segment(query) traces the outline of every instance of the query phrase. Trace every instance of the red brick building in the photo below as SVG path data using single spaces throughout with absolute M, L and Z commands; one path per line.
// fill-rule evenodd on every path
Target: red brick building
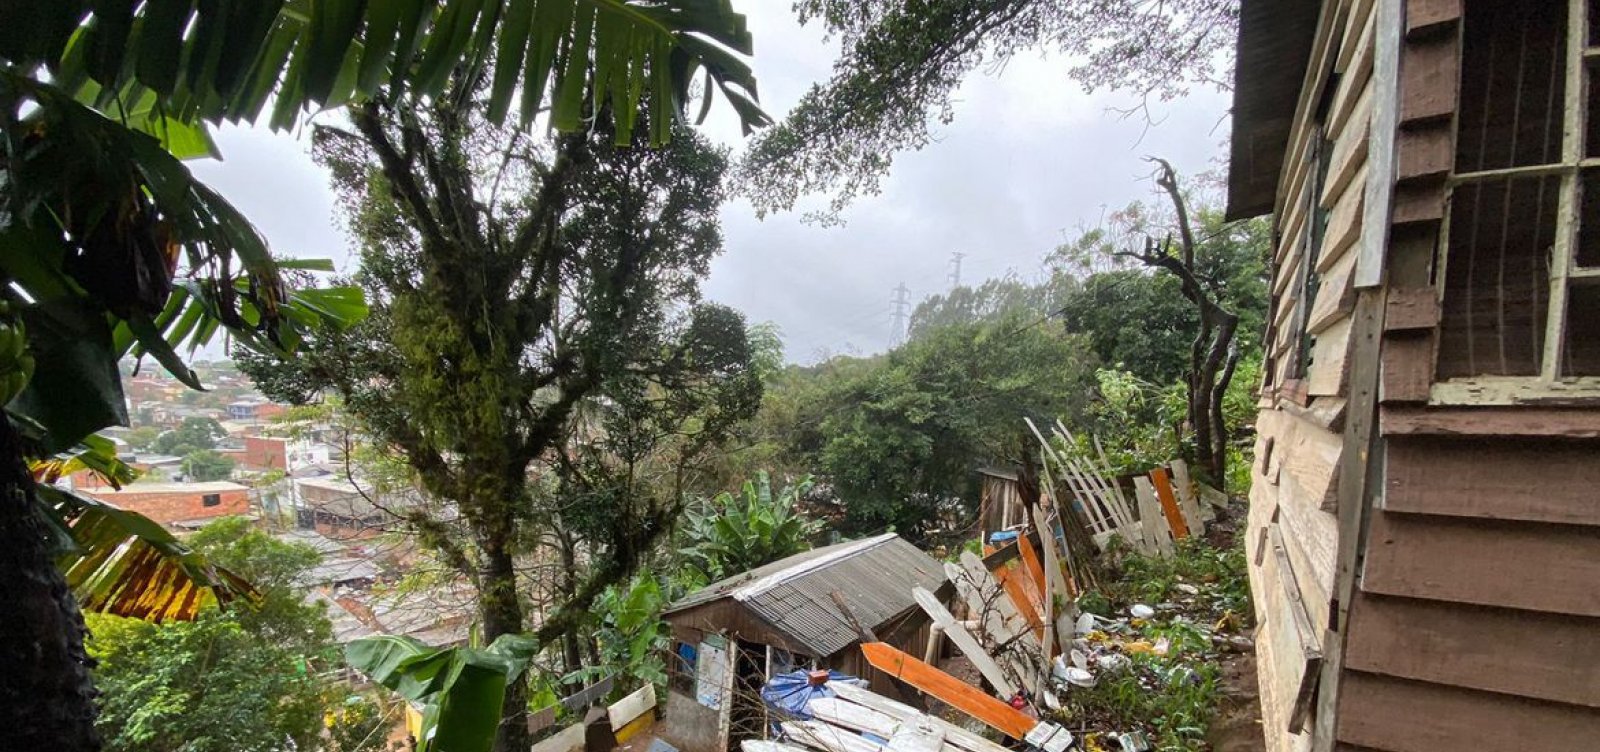
M 249 488 L 229 481 L 200 483 L 138 483 L 125 486 L 121 491 L 108 488 L 83 489 L 79 492 L 125 509 L 142 514 L 162 524 L 166 524 L 250 513 Z
M 244 436 L 244 450 L 236 459 L 241 469 L 258 471 L 277 470 L 287 470 L 288 440 L 277 437 Z

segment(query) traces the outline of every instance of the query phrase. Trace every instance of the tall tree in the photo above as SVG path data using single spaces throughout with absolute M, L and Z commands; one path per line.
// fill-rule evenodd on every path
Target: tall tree
M 623 495 L 604 476 L 636 477 L 642 469 L 637 443 L 711 430 L 686 442 L 692 448 L 753 409 L 760 396 L 742 317 L 726 308 L 698 303 L 698 281 L 722 245 L 716 214 L 724 195 L 725 155 L 685 128 L 677 131 L 669 147 L 651 150 L 642 134 L 619 148 L 615 131 L 601 123 L 591 132 L 535 140 L 492 125 L 476 79 L 466 74 L 451 97 L 368 103 L 351 111 L 352 131 L 318 128 L 315 154 L 331 170 L 362 259 L 360 278 L 375 308 L 363 331 L 314 340 L 299 361 L 278 368 L 245 357 L 244 367 L 267 393 L 298 403 L 321 391 L 336 392 L 374 440 L 402 455 L 427 494 L 458 509 L 467 534 L 458 538 L 443 520 L 418 510 L 408 520 L 476 585 L 483 641 L 528 630 L 540 646 L 549 645 L 580 625 L 594 596 L 628 576 L 682 505 L 678 498 Z M 592 518 L 593 557 L 557 607 L 530 626 L 519 592 L 517 559 L 561 514 Z M 505 696 L 497 750 L 525 748 L 526 684 L 518 682 Z M 562 486 L 585 496 L 556 496 L 546 482 L 529 483 L 536 462 L 555 469 Z M 576 439 L 609 446 L 603 458 L 565 449 Z
M 1145 236 L 1142 249 L 1116 252 L 1177 278 L 1182 296 L 1194 307 L 1198 322 L 1188 353 L 1188 368 L 1185 374 L 1187 397 L 1187 422 L 1194 435 L 1195 459 L 1220 486 L 1226 479 L 1228 431 L 1223 412 L 1224 398 L 1240 358 L 1240 350 L 1236 338 L 1240 320 L 1221 280 L 1206 274 L 1199 254 L 1201 247 L 1187 201 L 1179 185 L 1177 173 L 1166 160 L 1153 159 L 1157 166 L 1155 182 L 1171 201 L 1176 240 L 1169 233 L 1166 237 Z
M 818 22 L 843 45 L 829 81 L 813 86 L 784 120 L 755 140 L 738 176 L 760 212 L 788 210 L 805 194 L 828 193 L 834 198 L 824 218 L 833 217 L 855 197 L 876 193 L 897 152 L 921 149 L 932 140 L 931 123 L 948 123 L 954 116 L 953 93 L 971 71 L 1029 49 L 1050 50 L 1073 62 L 1066 75 L 1087 90 L 1108 89 L 1130 91 L 1144 99 L 1176 97 L 1195 84 L 1222 86 L 1230 74 L 1239 0 L 1096 0 L 798 0 L 794 5 L 802 22 Z
M 8 415 L 0 424 L 0 566 L 0 594 L 23 614 L 0 627 L 0 658 L 24 668 L 0 690 L 0 747 L 95 750 L 92 697 L 78 608 L 53 565 L 63 533 L 36 492 L 24 462 L 71 448 L 97 429 L 127 422 L 115 363 L 135 342 L 190 386 L 200 386 L 174 349 L 181 341 L 202 345 L 222 326 L 246 344 L 282 353 L 294 350 L 302 328 L 346 321 L 360 303 L 337 295 L 297 295 L 284 285 L 262 239 L 242 216 L 173 159 L 216 153 L 205 123 L 260 120 L 270 99 L 272 125 L 289 128 L 306 109 L 331 109 L 387 89 L 438 96 L 459 64 L 494 74 L 490 109 L 498 123 L 509 115 L 514 100 L 524 126 L 547 108 L 556 129 L 582 130 L 590 103 L 608 100 L 627 118 L 616 126 L 625 141 L 641 97 L 651 100 L 648 140 L 662 142 L 697 70 L 719 86 L 748 128 L 766 121 L 754 101 L 754 76 L 734 52 L 749 54 L 751 41 L 742 17 L 725 4 L 577 0 L 341 3 L 189 3 L 65 0 L 0 6 L 0 294 L 22 311 L 0 311 L 3 327 L 25 341 L 0 353 Z M 17 395 L 36 370 L 49 389 Z M 185 278 L 174 284 L 180 261 L 188 262 Z

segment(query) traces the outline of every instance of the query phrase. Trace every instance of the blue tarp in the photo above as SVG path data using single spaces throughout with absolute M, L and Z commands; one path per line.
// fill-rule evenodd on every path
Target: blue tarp
M 761 697 L 767 705 L 792 717 L 797 717 L 804 720 L 811 720 L 813 716 L 808 707 L 810 700 L 819 697 L 834 697 L 835 693 L 825 685 L 811 685 L 807 670 L 798 670 L 774 676 L 761 688 Z M 840 680 L 854 680 L 854 677 L 830 670 L 828 679 L 830 682 Z
M 1019 537 L 1018 531 L 1012 530 L 998 531 L 991 534 L 988 542 L 992 545 L 997 545 L 1014 541 Z

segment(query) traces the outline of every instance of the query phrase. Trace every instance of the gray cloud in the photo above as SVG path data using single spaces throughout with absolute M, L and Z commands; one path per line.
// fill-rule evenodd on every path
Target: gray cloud
M 963 281 L 972 282 L 1013 271 L 1026 278 L 1039 272 L 1041 258 L 1077 228 L 1096 225 L 1106 211 L 1152 196 L 1144 155 L 1162 155 L 1187 175 L 1210 169 L 1222 151 L 1227 97 L 1200 91 L 1183 101 L 1154 106 L 1160 122 L 1147 130 L 1142 119 L 1123 119 L 1110 110 L 1135 104 L 1125 96 L 1087 95 L 1064 77 L 1065 61 L 1033 53 L 1015 58 L 1001 70 L 975 74 L 960 90 L 955 122 L 940 129 L 938 141 L 919 153 L 900 155 L 881 195 L 860 201 L 846 213 L 844 227 L 810 226 L 793 213 L 757 220 L 748 203 L 738 199 L 723 209 L 726 248 L 704 286 L 708 297 L 744 310 L 752 321 L 773 321 L 784 331 L 789 359 L 809 363 L 824 354 L 876 352 L 890 344 L 891 289 L 904 281 L 913 302 L 946 288 L 951 252 L 964 252 Z M 323 172 L 310 161 L 304 135 L 270 134 L 263 128 L 225 128 L 218 134 L 226 162 L 196 164 L 196 172 L 230 198 L 263 230 L 279 254 L 335 258 L 346 269 L 349 256 Z M 744 3 L 757 44 L 754 62 L 765 108 L 776 116 L 790 108 L 813 82 L 827 78 L 835 50 L 816 29 L 800 29 L 784 3 Z M 743 140 L 727 108 L 719 108 L 705 127 L 705 133 L 737 150 Z

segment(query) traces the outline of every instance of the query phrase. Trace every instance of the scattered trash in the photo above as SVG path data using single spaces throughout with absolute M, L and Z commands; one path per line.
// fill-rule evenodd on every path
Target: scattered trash
M 1150 744 L 1143 732 L 1136 731 L 1118 734 L 1115 738 L 1120 746 L 1121 752 L 1148 752 L 1150 749 Z
M 1131 665 L 1131 660 L 1125 655 L 1118 653 L 1110 653 L 1099 656 L 1097 663 L 1097 667 L 1106 672 L 1119 672 L 1127 668 Z
M 1065 680 L 1070 684 L 1081 687 L 1093 687 L 1097 682 L 1094 675 L 1087 670 L 1075 667 L 1065 667 Z
M 1086 635 L 1094 631 L 1095 628 L 1096 618 L 1092 613 L 1084 612 L 1079 615 L 1076 624 L 1076 634 L 1081 635 Z
M 1165 656 L 1170 652 L 1171 646 L 1170 640 L 1166 637 L 1161 637 L 1156 641 L 1152 647 L 1151 652 L 1159 656 Z
M 1070 660 L 1073 666 L 1082 669 L 1088 669 L 1088 658 L 1086 653 L 1078 649 L 1074 649 L 1069 653 Z
M 1188 595 L 1199 595 L 1199 590 L 1196 586 L 1186 583 L 1177 583 L 1174 588 Z
M 1143 604 L 1133 604 L 1129 610 L 1131 616 L 1138 619 L 1147 619 L 1152 618 L 1155 614 L 1155 610 L 1150 606 Z

